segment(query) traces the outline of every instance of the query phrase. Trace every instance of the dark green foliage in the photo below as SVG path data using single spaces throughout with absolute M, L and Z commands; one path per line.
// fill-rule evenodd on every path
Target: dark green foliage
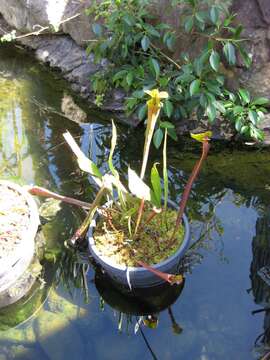
M 96 62 L 100 62 L 102 58 L 107 58 L 110 62 L 108 68 L 99 72 L 91 81 L 93 89 L 96 94 L 96 104 L 101 106 L 105 93 L 114 87 L 123 89 L 129 94 L 125 104 L 127 115 L 136 112 L 140 120 L 145 120 L 146 116 L 145 95 L 142 90 L 157 88 L 169 92 L 169 99 L 164 104 L 159 122 L 155 133 L 154 142 L 157 147 L 161 143 L 165 127 L 160 125 L 162 120 L 176 122 L 196 115 L 198 119 L 207 118 L 211 124 L 218 118 L 227 119 L 233 123 L 236 130 L 244 136 L 262 140 L 263 134 L 258 128 L 258 123 L 262 120 L 265 108 L 268 104 L 267 99 L 258 99 L 251 101 L 249 93 L 243 88 L 234 94 L 225 88 L 225 79 L 226 69 L 236 65 L 237 55 L 247 68 L 252 61 L 242 45 L 241 33 L 243 29 L 241 25 L 235 26 L 234 21 L 235 15 L 230 14 L 226 6 L 214 4 L 209 0 L 172 0 L 172 5 L 185 4 L 184 10 L 181 18 L 181 28 L 183 33 L 188 33 L 193 39 L 204 38 L 204 46 L 199 50 L 196 58 L 191 58 L 189 53 L 182 54 L 181 59 L 175 60 L 172 55 L 177 44 L 177 39 L 174 31 L 168 24 L 160 23 L 148 12 L 148 6 L 151 1 L 143 0 L 121 0 L 104 1 L 93 5 L 88 11 L 91 16 L 95 15 L 96 22 L 93 26 L 93 31 L 96 35 L 96 41 L 92 41 L 88 47 L 88 52 L 93 54 Z M 168 136 L 176 138 L 174 126 L 168 127 Z

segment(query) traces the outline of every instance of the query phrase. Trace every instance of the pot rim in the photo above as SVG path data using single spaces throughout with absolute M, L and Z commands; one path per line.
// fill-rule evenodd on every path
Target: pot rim
M 149 271 L 142 267 L 135 267 L 120 265 L 112 261 L 109 257 L 100 255 L 96 247 L 95 242 L 93 235 L 93 231 L 96 226 L 96 220 L 100 215 L 96 213 L 91 223 L 87 234 L 88 238 L 88 244 L 90 249 L 94 252 L 95 256 L 108 265 L 118 270 L 127 272 L 127 268 L 131 272 L 142 272 Z M 184 237 L 183 241 L 178 249 L 175 253 L 165 260 L 154 265 L 151 265 L 151 267 L 158 270 L 161 267 L 165 266 L 170 263 L 182 253 L 186 251 L 190 242 L 190 231 L 189 224 L 187 216 L 183 213 L 183 221 L 185 230 Z M 168 203 L 172 208 L 178 209 L 178 205 L 172 200 L 168 199 Z M 112 201 L 109 201 L 105 203 L 104 207 L 107 207 L 111 205 Z

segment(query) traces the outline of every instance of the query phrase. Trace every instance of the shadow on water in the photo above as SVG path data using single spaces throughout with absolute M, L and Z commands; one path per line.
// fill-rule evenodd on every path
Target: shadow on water
M 62 205 L 56 216 L 41 227 L 47 242 L 43 262 L 46 283 L 37 288 L 17 305 L 0 312 L 0 359 L 86 359 L 90 356 L 95 359 L 204 359 L 249 359 L 262 357 L 270 349 L 270 281 L 268 277 L 270 234 L 269 202 L 270 198 L 270 159 L 268 150 L 238 149 L 213 144 L 212 151 L 200 177 L 193 188 L 187 211 L 191 223 L 192 245 L 181 266 L 186 276 L 185 287 L 164 287 L 145 293 L 128 294 L 122 292 L 101 272 L 91 265 L 87 256 L 76 253 L 64 247 L 64 243 L 78 226 L 84 214 L 68 205 Z M 23 183 L 32 183 L 86 201 L 92 201 L 96 189 L 90 178 L 78 170 L 75 160 L 63 141 L 62 134 L 67 128 L 73 135 L 83 150 L 105 170 L 109 151 L 111 134 L 109 123 L 102 120 L 102 114 L 89 112 L 85 104 L 79 102 L 65 84 L 20 51 L 15 51 L 9 48 L 0 48 L 0 176 Z M 169 173 L 171 198 L 175 201 L 179 200 L 194 163 L 199 158 L 199 147 L 186 141 L 180 141 L 169 148 Z M 115 165 L 121 174 L 129 164 L 134 170 L 140 167 L 143 129 L 131 130 L 118 126 L 119 142 L 115 158 Z M 160 153 L 153 149 L 150 160 L 161 163 Z

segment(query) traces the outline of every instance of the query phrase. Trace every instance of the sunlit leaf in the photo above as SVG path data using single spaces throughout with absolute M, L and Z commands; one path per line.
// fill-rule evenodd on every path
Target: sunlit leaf
M 130 168 L 128 168 L 128 184 L 130 192 L 135 196 L 140 199 L 144 199 L 150 201 L 151 197 L 151 194 L 150 189 L 136 173 L 135 171 Z
M 239 89 L 239 91 L 238 92 L 241 98 L 245 104 L 251 103 L 250 102 L 250 95 L 248 91 L 249 90 L 243 89 Z
M 212 131 L 205 131 L 207 132 L 200 133 L 194 134 L 196 133 L 190 133 L 191 137 L 196 140 L 200 142 L 203 142 L 207 137 L 207 139 L 211 139 L 212 135 Z
M 77 158 L 78 164 L 81 169 L 82 170 L 91 174 L 98 185 L 101 186 L 102 182 L 102 175 L 98 168 L 96 164 L 88 158 L 85 155 L 81 150 L 74 139 L 71 134 L 67 131 L 67 132 L 63 134 L 64 137 L 66 141 Z

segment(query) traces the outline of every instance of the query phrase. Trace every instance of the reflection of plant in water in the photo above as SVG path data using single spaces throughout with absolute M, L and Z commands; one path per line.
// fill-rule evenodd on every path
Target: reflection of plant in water
M 56 270 L 55 277 L 55 281 L 56 285 L 60 284 L 68 291 L 71 296 L 73 295 L 75 289 L 79 289 L 83 291 L 85 303 L 89 303 L 89 294 L 86 275 L 89 269 L 89 264 L 88 259 L 85 254 L 82 253 L 77 250 L 67 248 L 63 251 L 56 250 L 52 250 L 45 254 L 45 260 L 52 262 Z
M 2 167 L 0 170 L 0 175 L 7 173 L 14 175 L 14 168 L 17 169 L 16 173 L 20 178 L 22 174 L 22 161 L 27 156 L 26 147 L 26 139 L 24 129 L 22 122 L 22 116 L 20 104 L 20 95 L 24 85 L 22 83 L 4 79 L 0 79 L 1 99 L 2 97 L 0 108 L 0 152 Z

